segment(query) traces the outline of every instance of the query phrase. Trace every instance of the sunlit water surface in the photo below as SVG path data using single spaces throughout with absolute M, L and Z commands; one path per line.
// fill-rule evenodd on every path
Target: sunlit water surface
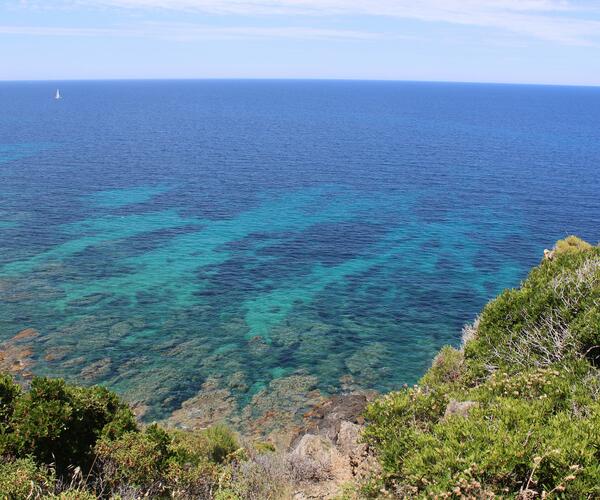
M 83 384 L 102 383 L 149 407 L 147 418 L 163 418 L 197 393 L 209 377 L 228 390 L 240 409 L 274 380 L 296 374 L 314 377 L 312 385 L 324 393 L 362 388 L 387 391 L 419 379 L 442 344 L 458 344 L 462 325 L 472 319 L 486 302 L 504 288 L 517 286 L 548 245 L 571 232 L 593 241 L 600 240 L 600 89 L 446 84 L 333 82 L 208 81 L 204 82 L 68 82 L 59 84 L 63 100 L 53 101 L 56 83 L 1 83 L 0 92 L 0 342 L 31 326 L 41 333 L 34 343 L 34 373 L 63 377 Z

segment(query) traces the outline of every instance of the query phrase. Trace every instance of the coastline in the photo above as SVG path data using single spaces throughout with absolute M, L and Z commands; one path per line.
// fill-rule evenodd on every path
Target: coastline
M 368 402 L 378 395 L 378 391 L 357 389 L 350 376 L 342 377 L 338 392 L 334 394 L 325 394 L 318 390 L 316 377 L 308 374 L 295 374 L 272 380 L 265 388 L 252 396 L 248 404 L 240 406 L 229 389 L 235 386 L 235 380 L 211 377 L 204 382 L 196 395 L 187 399 L 167 417 L 158 421 L 163 425 L 170 428 L 185 430 L 201 430 L 220 423 L 227 424 L 248 438 L 270 441 L 279 448 L 286 448 L 292 445 L 298 434 L 303 429 L 311 427 L 310 421 L 333 403 L 337 412 L 344 411 L 352 422 L 356 421 Z M 12 374 L 23 387 L 27 387 L 29 382 L 35 374 L 35 343 L 41 334 L 33 328 L 26 328 L 0 344 L 0 371 Z M 152 422 L 144 420 L 148 408 L 144 401 L 128 401 L 140 424 L 148 425 Z M 103 367 L 94 363 L 82 367 L 82 378 L 71 382 L 78 383 L 86 382 L 86 373 L 94 374 Z M 122 394 L 123 399 L 128 400 L 128 394 Z M 362 401 L 363 405 L 357 405 L 358 400 Z
M 269 499 L 458 498 L 491 498 L 510 495 L 520 498 L 564 498 L 563 491 L 575 498 L 594 497 L 600 493 L 597 452 L 600 441 L 600 379 L 598 345 L 600 322 L 597 299 L 600 288 L 600 248 L 573 236 L 557 242 L 517 289 L 508 289 L 487 304 L 473 324 L 465 326 L 460 348 L 444 347 L 433 360 L 430 368 L 416 385 L 381 395 L 356 392 L 328 397 L 311 390 L 315 380 L 301 375 L 282 377 L 255 400 L 254 409 L 236 415 L 231 397 L 216 378 L 205 381 L 200 392 L 161 424 L 141 425 L 126 402 L 102 387 L 71 386 L 59 379 L 32 378 L 30 387 L 22 391 L 11 378 L 17 373 L 25 386 L 31 377 L 31 343 L 40 338 L 34 329 L 22 330 L 0 348 L 0 368 L 13 374 L 0 376 L 0 394 L 3 398 L 2 429 L 7 431 L 0 471 L 9 471 L 8 492 L 27 487 L 19 478 L 37 474 L 39 491 L 64 491 L 63 479 L 71 477 L 70 493 L 103 496 L 108 483 L 112 492 L 128 488 L 136 498 L 146 496 L 240 500 Z M 74 486 L 73 464 L 81 464 L 95 479 Z M 312 406 L 300 414 L 295 405 L 306 404 L 307 393 L 314 397 Z M 224 417 L 234 429 L 211 422 Z M 96 430 L 88 432 L 85 420 Z

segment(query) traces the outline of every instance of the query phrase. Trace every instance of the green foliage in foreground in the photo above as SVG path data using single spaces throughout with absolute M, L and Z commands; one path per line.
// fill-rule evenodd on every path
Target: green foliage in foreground
M 28 391 L 22 391 L 9 375 L 0 374 L 0 499 L 42 498 L 81 499 L 92 498 L 142 498 L 211 498 L 229 473 L 230 463 L 240 448 L 237 438 L 229 429 L 221 425 L 197 432 L 167 431 L 155 425 L 140 430 L 129 408 L 113 393 L 101 387 L 84 388 L 69 385 L 61 380 L 34 378 Z
M 101 436 L 117 437 L 125 432 L 136 428 L 134 417 L 127 405 L 121 401 L 116 395 L 101 387 L 83 388 L 66 385 L 64 381 L 41 378 L 34 379 L 28 392 L 23 393 L 8 375 L 0 375 L 0 454 L 5 455 L 27 457 L 31 456 L 39 463 L 52 464 L 59 473 L 64 472 L 68 466 L 75 464 L 84 469 L 89 469 L 93 460 L 93 446 Z
M 11 461 L 6 460 L 0 463 L 0 497 L 17 499 L 38 497 L 48 493 L 53 486 L 55 481 L 54 475 L 51 471 L 39 467 L 31 458 Z
M 490 498 L 494 496 L 528 498 L 600 498 L 600 299 L 600 249 L 571 237 L 558 243 L 551 257 L 533 270 L 518 290 L 508 290 L 487 305 L 474 325 L 465 328 L 464 345 L 460 350 L 447 347 L 442 350 L 419 385 L 380 398 L 368 408 L 365 438 L 378 455 L 384 472 L 365 487 L 365 493 L 377 496 L 382 490 L 393 496 L 455 498 L 465 497 Z M 445 413 L 451 400 L 470 403 L 463 412 Z

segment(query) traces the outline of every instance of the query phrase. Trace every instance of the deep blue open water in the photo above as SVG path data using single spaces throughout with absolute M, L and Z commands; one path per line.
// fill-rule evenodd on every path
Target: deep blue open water
M 458 344 L 461 327 L 503 288 L 517 286 L 555 240 L 573 232 L 593 242 L 600 240 L 600 88 L 412 83 L 273 81 L 0 83 L 0 342 L 31 326 L 41 333 L 34 343 L 35 373 L 62 377 L 85 384 L 101 383 L 150 406 L 148 418 L 164 417 L 198 392 L 209 377 L 230 392 L 241 409 L 274 380 L 297 374 L 314 377 L 313 385 L 324 393 L 360 388 L 386 391 L 419 379 L 442 344 Z M 58 85 L 64 99 L 52 99 Z

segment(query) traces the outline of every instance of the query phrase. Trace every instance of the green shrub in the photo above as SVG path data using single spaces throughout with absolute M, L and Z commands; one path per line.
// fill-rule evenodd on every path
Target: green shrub
M 244 498 L 240 496 L 236 493 L 236 492 L 230 489 L 223 489 L 219 491 L 218 491 L 215 496 L 215 500 L 241 500 Z
M 593 357 L 598 355 L 596 348 L 600 343 L 600 314 L 598 310 L 600 302 L 600 248 L 592 247 L 576 252 L 564 252 L 551 261 L 545 261 L 531 272 L 520 289 L 508 290 L 487 305 L 481 314 L 476 338 L 465 345 L 465 361 L 473 375 L 481 377 L 498 368 L 515 371 L 532 366 L 542 366 L 583 356 Z
M 592 247 L 590 244 L 579 238 L 573 235 L 571 235 L 564 239 L 557 241 L 554 248 L 555 255 L 572 252 L 578 252 L 591 249 Z
M 209 430 L 196 432 L 166 431 L 154 424 L 142 432 L 129 432 L 115 440 L 105 437 L 96 446 L 99 475 L 111 491 L 120 491 L 124 488 L 133 488 L 140 496 L 198 498 L 208 498 L 216 490 L 225 470 L 218 466 L 236 447 L 231 446 L 232 433 L 222 426 L 216 426 L 217 432 Z
M 15 404 L 21 394 L 21 390 L 10 375 L 6 374 L 0 373 L 0 456 L 11 452 L 13 448 L 12 428 L 10 424 L 14 410 Z
M 97 500 L 98 497 L 94 494 L 85 490 L 79 489 L 69 489 L 57 494 L 49 495 L 44 496 L 44 500 Z M 114 497 L 110 500 L 119 500 L 119 497 Z
M 170 447 L 170 439 L 166 432 L 156 426 L 152 426 L 144 432 L 129 432 L 114 440 L 105 437 L 96 444 L 95 450 L 100 474 L 109 487 L 116 491 L 124 485 L 140 489 L 146 494 L 163 492 L 164 486 L 163 478 L 168 460 L 173 456 Z
M 527 488 L 540 495 L 562 487 L 574 498 L 600 494 L 600 465 L 597 453 L 600 446 L 600 408 L 595 404 L 591 418 L 575 418 L 568 412 L 553 413 L 550 406 L 543 401 L 525 401 L 513 398 L 500 398 L 486 408 L 475 408 L 467 418 L 453 417 L 440 421 L 428 432 L 416 433 L 413 444 L 404 457 L 401 472 L 405 483 L 427 494 L 451 492 L 462 483 L 476 482 L 482 490 L 500 494 L 518 491 Z M 575 472 L 576 477 L 566 480 Z
M 6 430 L 13 413 L 15 404 L 21 393 L 20 387 L 16 384 L 11 376 L 0 372 L 0 429 Z
M 447 396 L 438 391 L 426 391 L 418 387 L 388 394 L 377 400 L 368 406 L 365 415 L 370 425 L 366 429 L 363 435 L 364 439 L 377 449 L 384 471 L 392 475 L 402 467 L 403 457 L 411 447 L 417 433 L 429 431 L 443 414 L 448 401 Z
M 227 476 L 227 462 L 241 459 L 240 445 L 234 433 L 221 424 L 199 432 L 166 431 L 155 424 L 140 432 L 137 427 L 132 412 L 115 394 L 101 387 L 84 388 L 69 385 L 59 379 L 33 378 L 29 391 L 23 392 L 9 375 L 0 375 L 0 459 L 4 460 L 0 469 L 0 498 L 25 498 L 32 492 L 32 498 L 52 494 L 54 478 L 46 469 L 56 470 L 61 480 L 59 490 L 65 485 L 72 486 L 49 498 L 93 498 L 96 489 L 105 495 L 118 495 L 124 492 L 132 496 L 207 498 L 213 496 Z
M 212 498 L 213 494 L 219 489 L 219 485 L 224 482 L 224 471 L 215 464 L 204 460 L 199 461 L 195 463 L 182 463 L 173 459 L 168 465 L 165 476 L 165 482 L 169 486 L 171 497 L 178 498 Z
M 382 489 L 400 497 L 455 497 L 490 498 L 494 495 L 525 498 L 541 497 L 600 498 L 600 373 L 599 369 L 600 345 L 600 250 L 572 237 L 557 243 L 553 256 L 531 272 L 519 289 L 507 290 L 486 306 L 474 326 L 470 328 L 463 349 L 443 348 L 417 387 L 386 395 L 370 405 L 366 413 L 368 425 L 364 437 L 376 452 L 384 474 L 365 486 L 364 492 L 377 497 Z M 460 415 L 444 414 L 449 399 L 474 402 L 469 412 Z
M 217 424 L 203 431 L 203 435 L 206 441 L 206 452 L 209 459 L 216 463 L 222 463 L 231 455 L 239 449 L 240 445 L 234 433 L 226 426 L 221 424 Z
M 54 488 L 55 480 L 53 473 L 49 470 L 38 467 L 32 459 L 28 458 L 24 458 L 13 461 L 0 462 L 0 498 L 10 500 L 17 500 L 29 498 L 38 498 L 49 492 Z
M 444 398 L 438 399 L 415 388 L 385 396 L 371 405 L 367 412 L 369 424 L 364 436 L 377 451 L 387 485 L 396 485 L 398 496 L 449 494 L 459 487 L 464 494 L 483 496 L 485 492 L 502 495 L 525 487 L 531 474 L 533 478 L 528 488 L 539 493 L 565 487 L 568 492 L 600 494 L 600 489 L 593 484 L 600 485 L 600 405 L 598 398 L 600 383 L 597 370 L 581 363 L 566 368 L 561 366 L 535 369 L 516 375 L 497 373 L 480 386 L 461 392 L 464 399 L 477 401 L 480 405 L 472 409 L 466 417 L 456 416 L 443 417 Z M 532 475 L 532 465 L 538 456 L 544 459 Z M 575 472 L 576 477 L 565 481 Z
M 254 451 L 260 454 L 265 454 L 272 453 L 276 452 L 276 448 L 275 445 L 270 442 L 266 441 L 260 441 L 253 443 L 253 447 Z
M 452 385 L 459 381 L 463 374 L 464 368 L 464 353 L 461 351 L 445 345 L 434 359 L 431 367 L 420 382 L 421 385 L 433 387 L 448 384 Z
M 184 461 L 197 463 L 200 461 L 208 460 L 214 463 L 219 464 L 224 463 L 228 458 L 232 458 L 236 451 L 240 450 L 240 444 L 235 434 L 226 426 L 222 424 L 218 424 L 204 430 L 191 432 L 177 431 L 171 431 L 171 435 L 173 439 L 173 449 L 179 461 Z
M 29 391 L 17 399 L 14 405 L 14 411 L 9 422 L 12 433 L 11 439 L 15 454 L 22 456 L 30 454 L 40 463 L 54 464 L 60 475 L 70 466 L 77 466 L 88 470 L 93 459 L 93 448 L 97 440 L 104 434 L 117 436 L 128 430 L 135 429 L 136 424 L 133 415 L 126 405 L 113 393 L 101 387 L 86 388 L 69 386 L 62 381 L 43 378 L 34 378 Z

